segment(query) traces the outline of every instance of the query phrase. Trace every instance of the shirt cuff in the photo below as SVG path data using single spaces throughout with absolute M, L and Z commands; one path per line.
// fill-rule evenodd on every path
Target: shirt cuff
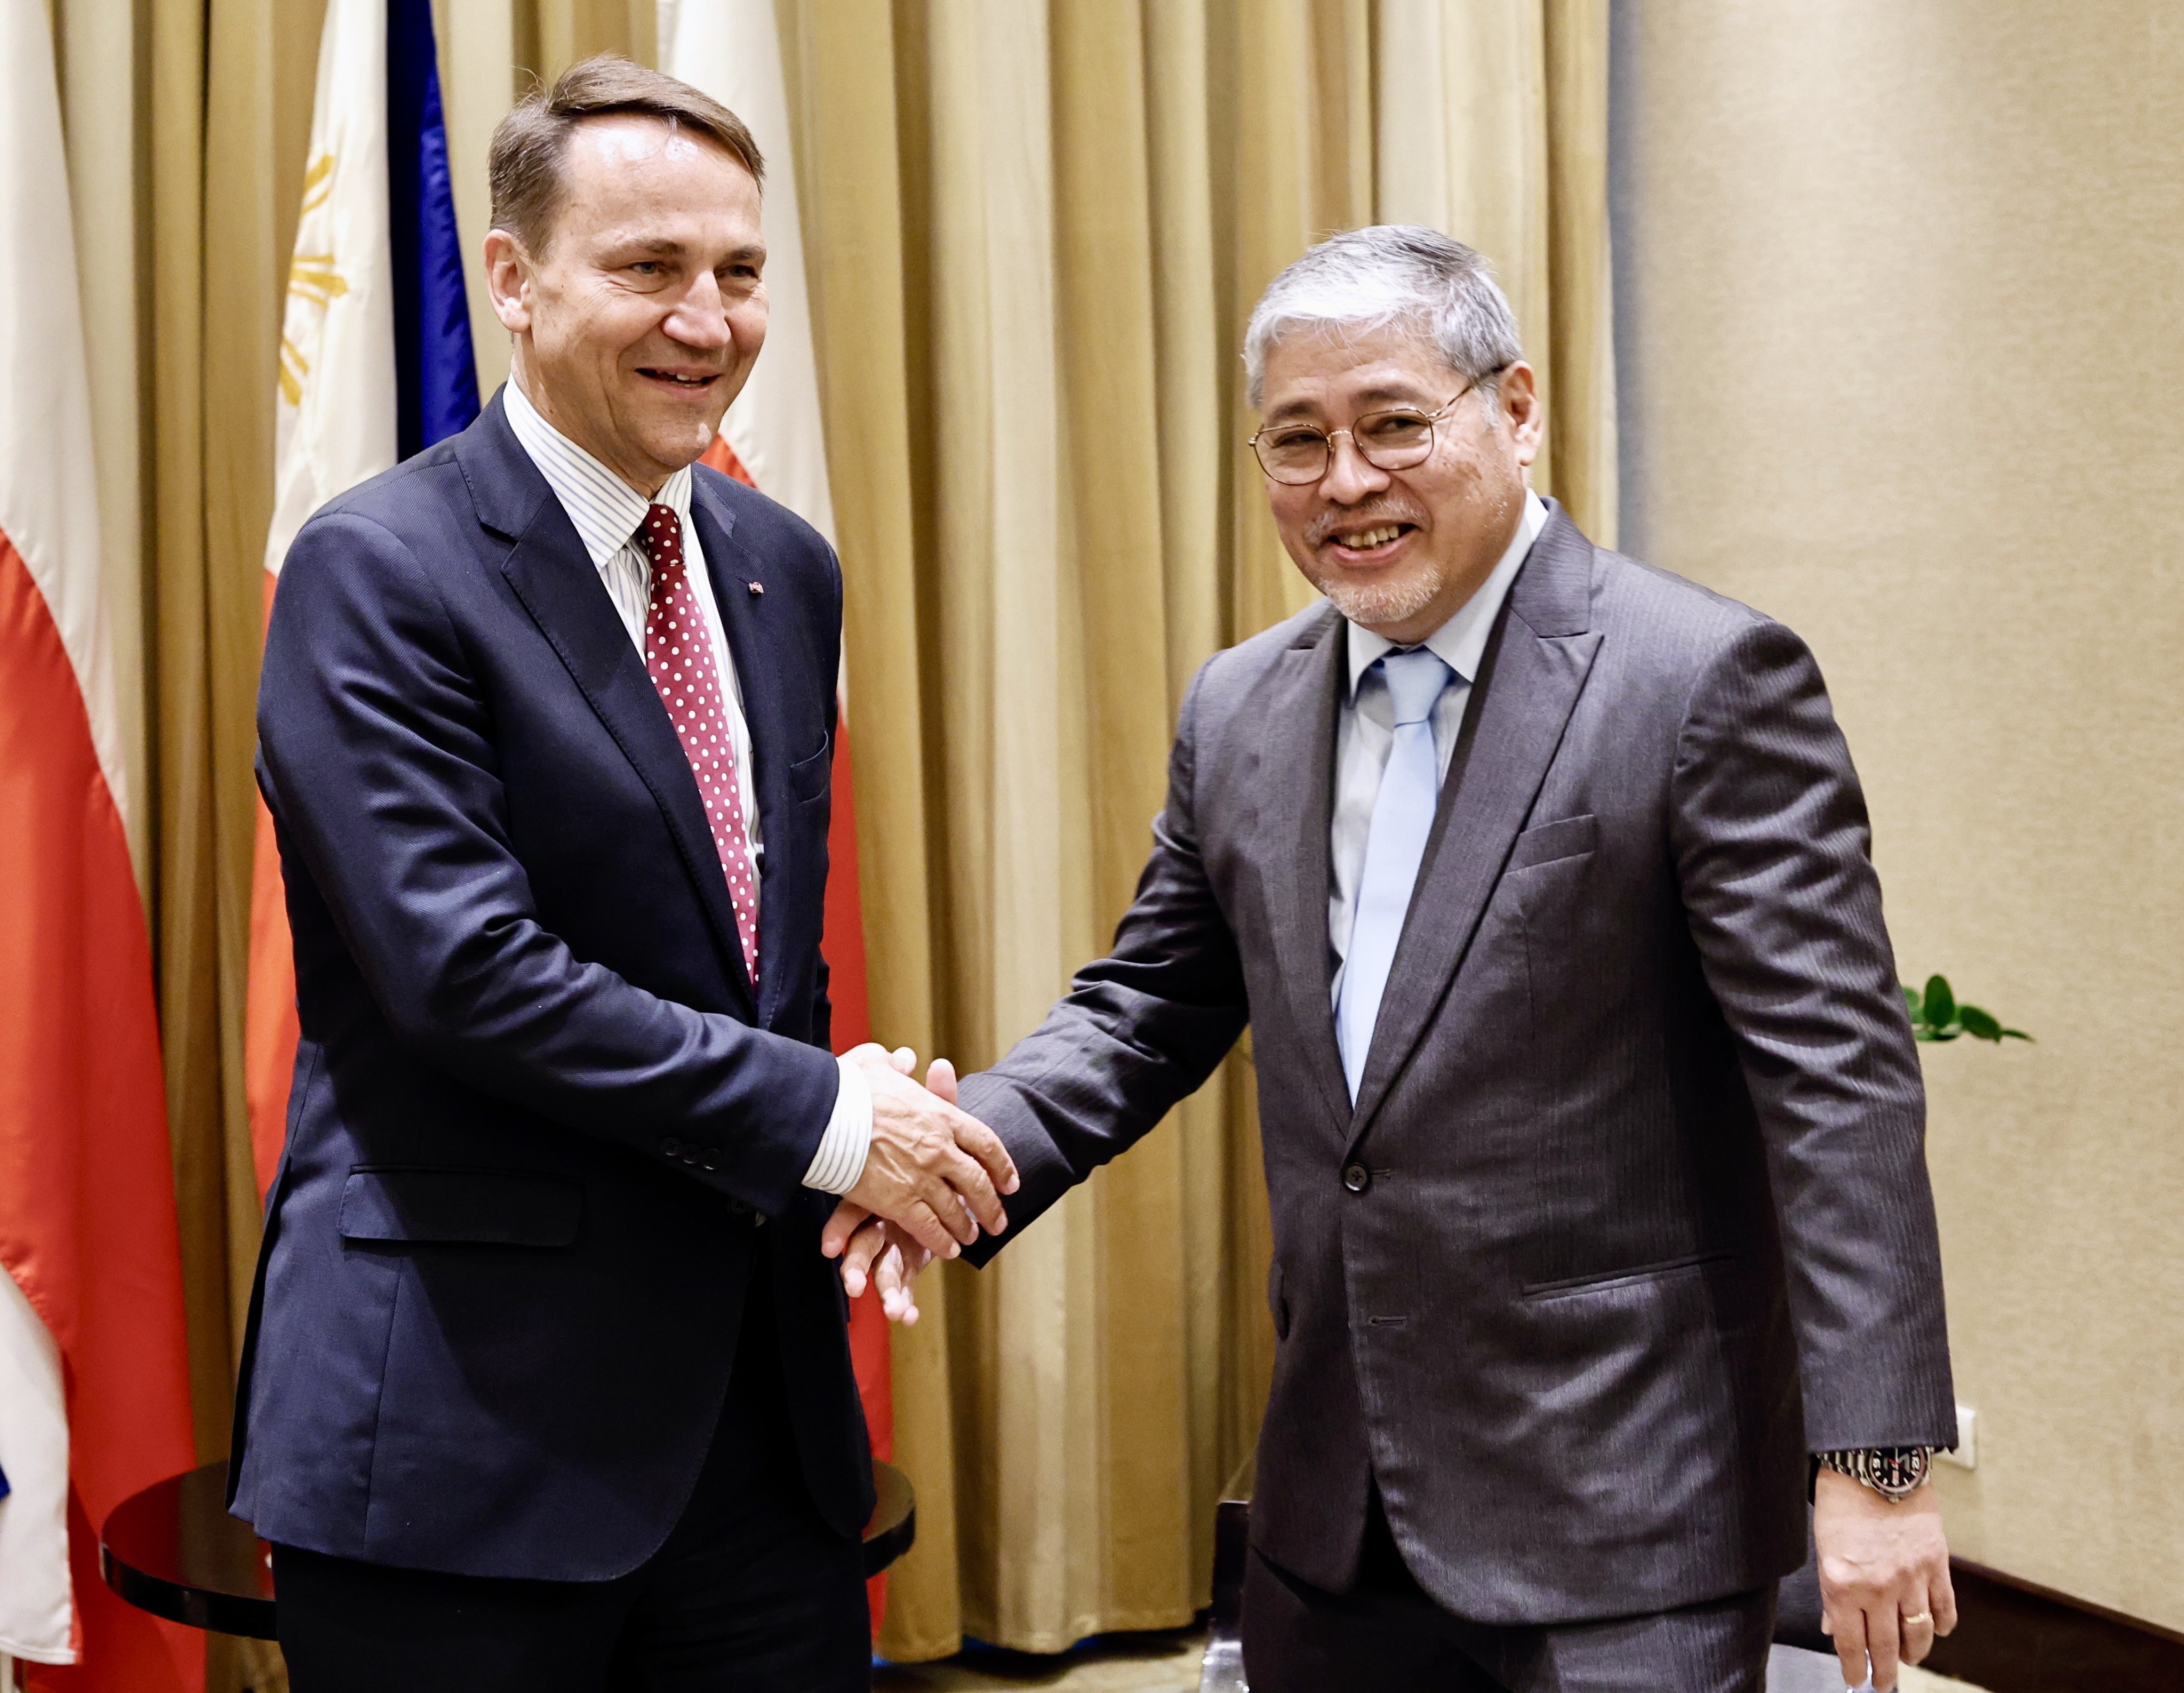
M 859 1065 L 846 1055 L 837 1059 L 841 1080 L 832 1114 L 811 1163 L 802 1180 L 805 1187 L 838 1195 L 847 1193 L 861 1178 L 872 1133 L 873 1109 L 871 1088 Z

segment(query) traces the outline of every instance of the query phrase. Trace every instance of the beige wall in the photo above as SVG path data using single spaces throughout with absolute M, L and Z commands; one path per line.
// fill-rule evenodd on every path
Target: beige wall
M 2184 9 L 2166 0 L 1997 5 L 1975 0 L 1834 0 L 1824 6 L 1630 0 L 1617 18 L 1617 264 L 1625 545 L 1783 618 L 1814 643 L 1868 786 L 1894 936 L 1905 974 L 1945 969 L 1964 992 L 2040 1037 L 2034 1047 L 1925 1050 L 1958 1396 L 1980 1412 L 1978 1469 L 1942 1477 L 1953 1542 L 1961 1554 L 2176 1628 L 2184 1623 Z

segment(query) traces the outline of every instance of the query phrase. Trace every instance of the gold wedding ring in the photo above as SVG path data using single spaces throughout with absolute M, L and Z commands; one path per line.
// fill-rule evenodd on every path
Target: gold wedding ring
M 1903 1626 L 1915 1626 L 1930 1623 L 1932 1619 L 1930 1612 L 1923 1611 L 1914 1615 L 1908 1615 L 1902 1617 L 1901 1620 Z

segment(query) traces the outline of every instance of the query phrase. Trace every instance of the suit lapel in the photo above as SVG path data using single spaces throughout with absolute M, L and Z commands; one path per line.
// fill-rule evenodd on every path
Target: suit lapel
M 786 771 L 795 754 L 783 713 L 787 696 L 778 671 L 782 643 L 767 638 L 765 601 L 750 586 L 765 584 L 758 559 L 735 540 L 733 512 L 694 476 L 692 515 L 737 675 L 753 752 L 752 789 L 758 799 L 761 838 L 768 846 L 760 871 L 759 1026 L 769 1027 L 779 1006 L 779 988 L 787 972 L 766 967 L 766 959 L 784 957 L 785 926 L 794 915 L 783 883 L 789 854 L 792 802 Z
M 1279 658 L 1263 723 L 1260 767 L 1268 776 L 1268 880 L 1274 944 L 1295 1024 L 1305 1044 L 1304 1061 L 1317 1082 L 1336 1124 L 1347 1121 L 1351 1109 L 1335 1037 L 1331 1001 L 1332 969 L 1328 930 L 1332 788 L 1337 716 L 1345 671 L 1344 621 L 1329 608 Z
M 1440 796 L 1438 815 L 1386 986 L 1350 1128 L 1353 1144 L 1365 1131 L 1449 989 L 1554 755 L 1602 638 L 1589 628 L 1592 547 L 1557 505 L 1514 582 L 1487 649 Z
M 652 793 L 746 1005 L 751 999 L 729 897 L 689 766 L 646 669 L 566 512 L 507 425 L 498 395 L 456 454 L 483 524 L 515 542 L 500 565 L 504 577 L 567 669 L 577 688 Z

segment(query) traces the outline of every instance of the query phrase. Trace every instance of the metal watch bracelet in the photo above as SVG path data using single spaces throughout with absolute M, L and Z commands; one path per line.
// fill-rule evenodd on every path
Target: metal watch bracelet
M 1821 1451 L 1814 1455 L 1819 1464 L 1862 1484 L 1892 1502 L 1902 1502 L 1926 1481 L 1931 1471 L 1933 1447 L 1917 1446 L 1858 1448 Z

